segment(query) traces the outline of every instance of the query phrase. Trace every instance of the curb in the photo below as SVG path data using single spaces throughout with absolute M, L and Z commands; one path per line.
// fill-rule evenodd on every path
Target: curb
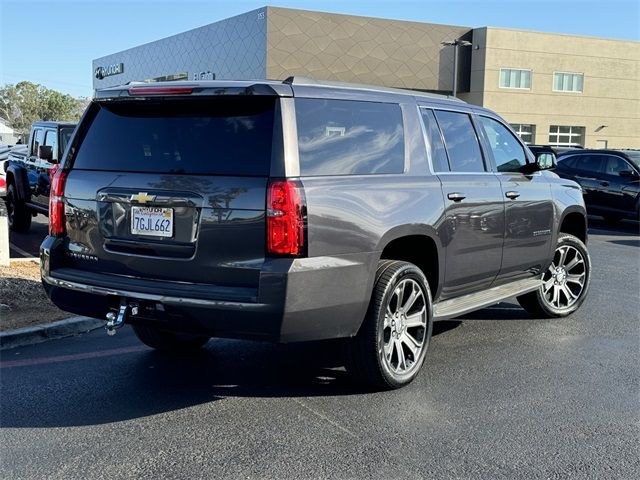
M 0 350 L 4 350 L 12 348 L 40 343 L 44 342 L 48 340 L 61 338 L 89 332 L 105 325 L 105 320 L 79 316 L 77 316 L 47 324 L 39 325 L 0 332 Z

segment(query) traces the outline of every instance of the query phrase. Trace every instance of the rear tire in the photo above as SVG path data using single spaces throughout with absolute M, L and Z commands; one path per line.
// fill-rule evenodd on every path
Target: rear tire
M 410 383 L 419 373 L 425 358 L 432 332 L 432 299 L 427 279 L 421 270 L 411 263 L 391 260 L 383 260 L 379 262 L 371 300 L 365 319 L 356 337 L 349 341 L 347 370 L 356 380 L 383 389 L 395 389 Z
M 560 234 L 552 263 L 544 274 L 542 279 L 543 283 L 538 290 L 517 297 L 519 304 L 527 311 L 537 317 L 543 318 L 564 317 L 576 311 L 585 300 L 590 281 L 591 261 L 586 247 L 582 241 L 574 236 L 566 234 Z
M 162 351 L 185 352 L 198 350 L 202 347 L 209 341 L 210 337 L 204 336 L 172 332 L 142 325 L 132 325 L 133 329 L 136 335 L 141 342 L 150 347 Z
M 17 198 L 17 191 L 15 186 L 13 183 L 9 183 L 7 189 L 6 202 L 8 217 L 9 228 L 13 231 L 19 233 L 26 233 L 30 228 L 32 217 L 31 213 L 25 203 Z

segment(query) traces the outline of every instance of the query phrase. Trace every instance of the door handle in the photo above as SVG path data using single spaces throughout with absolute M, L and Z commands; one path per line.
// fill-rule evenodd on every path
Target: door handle
M 602 181 L 601 180 L 600 185 L 605 186 L 609 186 L 609 182 L 607 181 Z
M 447 195 L 448 199 L 449 199 L 455 202 L 459 202 L 466 198 L 467 197 L 463 194 L 458 192 L 452 192 Z
M 507 191 L 505 194 L 506 197 L 510 199 L 515 199 L 519 197 L 520 196 L 519 192 L 515 191 Z

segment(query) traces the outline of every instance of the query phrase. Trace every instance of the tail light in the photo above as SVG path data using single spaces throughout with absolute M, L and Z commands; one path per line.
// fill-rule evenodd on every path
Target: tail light
M 65 207 L 63 197 L 67 173 L 56 165 L 50 172 L 51 177 L 50 180 L 49 217 L 49 233 L 53 236 L 61 236 L 65 234 Z
M 149 87 L 133 87 L 128 90 L 129 94 L 133 96 L 138 95 L 178 95 L 191 94 L 193 91 L 193 87 L 176 86 L 174 87 L 159 87 L 151 86 Z
M 301 256 L 305 254 L 305 219 L 306 211 L 303 188 L 298 182 L 289 181 L 275 181 L 269 184 L 267 199 L 267 252 L 271 254 L 280 255 Z

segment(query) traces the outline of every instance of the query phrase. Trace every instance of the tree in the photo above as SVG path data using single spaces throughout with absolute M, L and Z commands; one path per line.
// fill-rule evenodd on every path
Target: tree
M 14 85 L 8 84 L 0 89 L 0 115 L 10 127 L 19 133 L 25 134 L 29 132 L 31 124 L 37 120 L 78 121 L 86 103 L 86 99 L 77 99 L 69 95 L 47 88 L 42 85 L 26 81 L 22 81 Z

